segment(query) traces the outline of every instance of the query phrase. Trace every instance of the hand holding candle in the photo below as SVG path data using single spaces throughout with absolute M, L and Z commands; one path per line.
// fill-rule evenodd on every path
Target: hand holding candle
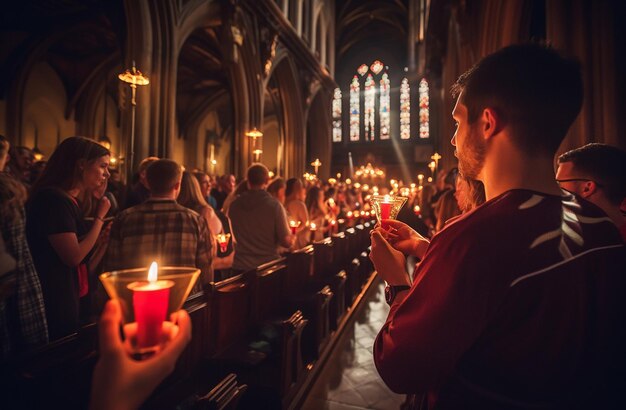
M 135 317 L 137 324 L 137 347 L 140 349 L 150 348 L 158 345 L 161 338 L 162 325 L 166 317 L 168 309 L 170 289 L 174 285 L 174 281 L 166 280 L 157 281 L 158 273 L 157 263 L 153 262 L 149 268 L 148 281 L 136 281 L 128 285 L 128 288 L 133 291 L 133 305 Z
M 387 228 L 386 223 L 382 222 L 382 220 L 391 218 L 390 217 L 391 207 L 391 200 L 389 195 L 385 195 L 383 202 L 380 203 L 380 212 L 381 226 L 385 229 Z

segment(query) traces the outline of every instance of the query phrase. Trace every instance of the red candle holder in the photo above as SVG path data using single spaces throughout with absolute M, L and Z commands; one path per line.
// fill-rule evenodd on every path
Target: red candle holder
M 100 275 L 100 279 L 109 296 L 119 300 L 122 308 L 125 333 L 133 355 L 138 358 L 144 358 L 159 350 L 161 345 L 163 322 L 167 320 L 170 314 L 180 309 L 194 285 L 200 273 L 200 269 L 189 267 L 163 267 L 159 269 L 158 278 L 148 278 L 149 271 L 145 268 L 130 269 L 107 272 Z
M 301 221 L 298 221 L 290 220 L 289 223 L 292 235 L 295 235 L 298 227 L 301 225 Z
M 231 236 L 230 232 L 225 234 L 218 234 L 216 235 L 216 239 L 220 248 L 221 253 L 226 253 Z
M 407 197 L 386 195 L 374 195 L 370 200 L 372 209 L 373 209 L 383 229 L 387 229 L 387 224 L 381 221 L 385 219 L 395 219 L 399 211 L 407 200 Z

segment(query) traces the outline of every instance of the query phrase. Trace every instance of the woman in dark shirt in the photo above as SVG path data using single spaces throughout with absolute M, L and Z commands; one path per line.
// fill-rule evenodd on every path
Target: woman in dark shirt
M 76 332 L 82 318 L 86 318 L 89 312 L 80 306 L 88 306 L 88 274 L 86 265 L 89 255 L 97 241 L 103 227 L 105 215 L 111 205 L 105 196 L 96 205 L 96 217 L 90 229 L 86 228 L 80 202 L 91 200 L 92 191 L 107 181 L 110 154 L 108 150 L 92 140 L 81 137 L 69 137 L 60 144 L 52 155 L 40 178 L 34 186 L 27 207 L 26 234 L 35 265 L 41 281 L 48 324 L 50 340 L 54 340 Z

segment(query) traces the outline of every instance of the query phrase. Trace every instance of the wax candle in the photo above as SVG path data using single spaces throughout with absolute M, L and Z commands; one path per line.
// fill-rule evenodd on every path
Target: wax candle
M 315 223 L 311 222 L 310 225 L 310 240 L 313 241 L 315 237 L 315 233 L 317 229 Z
M 389 195 L 385 195 L 383 202 L 380 203 L 380 213 L 381 225 L 385 230 L 387 224 L 382 222 L 383 219 L 388 219 L 390 218 L 391 206 L 391 199 Z
M 154 261 L 149 268 L 148 281 L 140 281 L 129 283 L 128 288 L 133 291 L 133 306 L 137 328 L 136 342 L 139 349 L 157 346 L 160 342 L 163 321 L 166 319 L 169 301 L 170 288 L 174 286 L 174 282 L 169 280 L 163 280 L 157 281 L 157 265 Z
M 291 220 L 290 219 L 289 224 L 291 231 L 291 232 L 294 236 L 296 233 L 297 228 L 300 226 L 301 222 L 302 221 L 297 221 Z
M 231 235 L 230 233 L 225 233 L 227 234 L 217 234 L 216 237 L 222 253 L 226 252 L 228 247 L 228 243 L 230 239 Z
M 414 208 L 414 213 L 419 216 L 421 214 L 421 210 L 419 205 L 415 205 Z

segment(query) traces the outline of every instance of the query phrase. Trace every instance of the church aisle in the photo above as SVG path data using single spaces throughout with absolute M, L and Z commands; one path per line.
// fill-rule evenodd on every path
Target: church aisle
M 325 367 L 313 386 L 302 408 L 306 410 L 316 410 L 327 409 L 331 410 L 372 409 L 388 410 L 399 409 L 404 400 L 405 396 L 396 394 L 390 391 L 379 376 L 374 365 L 372 354 L 372 346 L 379 330 L 382 326 L 388 314 L 389 308 L 384 299 L 384 284 L 378 278 L 373 288 L 366 296 L 366 300 L 360 306 L 354 320 L 345 331 L 325 365 Z

